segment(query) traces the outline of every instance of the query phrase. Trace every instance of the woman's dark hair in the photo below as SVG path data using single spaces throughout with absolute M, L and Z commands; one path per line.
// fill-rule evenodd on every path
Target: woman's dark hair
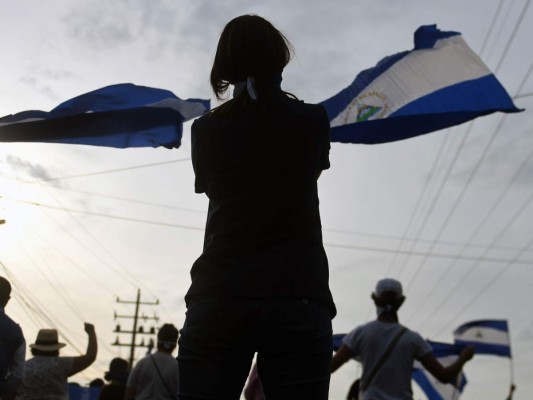
M 242 15 L 231 20 L 225 27 L 220 37 L 210 77 L 210 82 L 217 99 L 222 100 L 230 84 L 241 81 L 246 81 L 248 77 L 253 77 L 259 94 L 264 86 L 281 74 L 284 68 L 292 58 L 293 49 L 291 44 L 286 37 L 269 22 L 260 16 L 252 15 Z
M 32 355 L 35 356 L 42 356 L 55 357 L 59 356 L 59 350 L 45 351 L 32 348 L 31 351 Z

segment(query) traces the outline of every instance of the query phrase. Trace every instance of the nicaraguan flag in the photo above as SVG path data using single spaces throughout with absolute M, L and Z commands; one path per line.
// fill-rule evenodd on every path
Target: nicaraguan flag
M 168 148 L 178 148 L 181 143 L 183 122 L 201 115 L 209 109 L 210 104 L 209 100 L 193 99 L 183 100 L 166 90 L 128 84 L 118 84 L 105 87 L 76 97 L 61 104 L 49 112 L 31 110 L 0 118 L 0 142 L 48 142 L 91 145 L 121 148 L 134 147 L 153 147 L 164 146 Z
M 479 320 L 466 323 L 458 327 L 454 332 L 455 343 L 459 345 L 470 345 L 474 346 L 476 354 L 489 354 L 507 357 L 511 357 L 511 351 L 508 324 L 506 320 Z
M 448 384 L 444 384 L 439 381 L 423 368 L 422 363 L 416 362 L 413 370 L 412 377 L 419 386 L 424 392 L 429 400 L 454 400 L 458 399 L 464 388 L 467 382 L 465 375 L 461 372 L 456 381 Z M 464 346 L 428 341 L 432 348 L 432 352 L 435 357 L 443 366 L 447 366 L 455 362 Z
M 415 49 L 383 58 L 374 68 L 360 72 L 352 84 L 321 104 L 326 108 L 331 124 L 331 140 L 336 142 L 374 144 L 396 141 L 420 135 L 462 123 L 478 117 L 498 111 L 509 112 L 522 111 L 516 108 L 507 92 L 481 60 L 469 47 L 458 32 L 444 32 L 437 29 L 435 25 L 421 26 L 414 34 Z

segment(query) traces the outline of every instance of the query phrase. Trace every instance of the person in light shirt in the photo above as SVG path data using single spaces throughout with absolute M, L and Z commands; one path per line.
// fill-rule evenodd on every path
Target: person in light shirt
M 344 337 L 342 345 L 332 358 L 331 371 L 335 371 L 351 358 L 357 358 L 362 364 L 362 377 L 358 386 L 359 399 L 366 400 L 412 400 L 411 378 L 414 361 L 419 360 L 426 370 L 442 382 L 447 383 L 453 380 L 461 370 L 464 364 L 474 356 L 474 348 L 470 346 L 464 348 L 456 361 L 449 366 L 445 367 L 433 356 L 431 346 L 416 332 L 403 327 L 399 322 L 398 311 L 405 300 L 401 283 L 394 279 L 387 278 L 378 281 L 372 297 L 377 311 L 377 319 L 357 327 Z M 369 382 L 367 378 L 389 345 L 397 337 L 399 338 L 387 357 Z

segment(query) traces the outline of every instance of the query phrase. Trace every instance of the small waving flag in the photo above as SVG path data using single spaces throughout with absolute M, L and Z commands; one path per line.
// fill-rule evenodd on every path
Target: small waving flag
M 413 137 L 459 124 L 497 111 L 508 112 L 518 112 L 508 93 L 475 53 L 471 50 L 458 32 L 446 32 L 438 30 L 436 25 L 421 26 L 414 34 L 415 48 L 411 51 L 407 51 L 386 57 L 374 67 L 360 73 L 349 86 L 322 103 L 329 116 L 331 128 L 331 140 L 336 142 L 372 144 L 390 142 Z
M 342 342 L 343 338 L 347 335 L 343 333 L 344 334 L 334 334 L 332 335 L 333 345 L 333 350 L 336 351 L 341 347 L 343 343 Z
M 429 400 L 445 400 L 458 399 L 460 394 L 462 393 L 467 382 L 465 375 L 461 371 L 456 381 L 446 384 L 440 382 L 422 367 L 422 363 L 416 362 L 413 370 L 412 377 L 424 392 Z M 432 352 L 435 357 L 443 366 L 447 366 L 455 362 L 464 346 L 428 341 L 432 348 Z
M 487 354 L 507 357 L 511 358 L 511 350 L 508 324 L 506 320 L 479 320 L 466 323 L 458 327 L 454 332 L 454 340 L 457 345 L 470 345 L 474 346 L 476 354 Z
M 0 118 L 0 142 L 50 142 L 101 146 L 121 148 L 134 147 L 153 147 L 164 146 L 168 148 L 178 148 L 181 143 L 183 122 L 201 115 L 209 109 L 210 104 L 209 100 L 193 99 L 183 100 L 167 90 L 135 85 L 127 83 L 108 86 L 76 97 L 61 104 L 49 112 L 31 110 Z

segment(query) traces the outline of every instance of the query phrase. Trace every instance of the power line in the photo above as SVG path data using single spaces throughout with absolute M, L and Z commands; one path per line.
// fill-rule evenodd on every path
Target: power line
M 101 175 L 113 173 L 129 171 L 137 169 L 147 168 L 164 165 L 172 164 L 191 160 L 189 157 L 184 159 L 174 160 L 162 162 L 147 164 L 107 170 L 91 172 L 80 174 L 59 177 L 43 178 L 38 180 L 30 181 L 19 181 L 23 183 L 31 184 L 36 183 L 49 182 L 65 180 L 73 179 L 77 178 Z
M 509 267 L 512 265 L 513 261 L 519 259 L 525 251 L 533 246 L 533 239 L 523 246 L 523 247 L 514 258 L 507 263 L 504 267 L 493 276 L 491 280 L 482 287 L 458 312 L 450 319 L 448 321 L 438 333 L 439 334 L 443 332 L 445 328 L 451 324 L 455 320 L 479 299 L 491 286 L 495 284 L 504 273 L 508 271 Z
M 402 235 L 401 240 L 397 247 L 397 251 L 394 253 L 394 256 L 388 266 L 386 271 L 385 276 L 389 276 L 389 274 L 393 266 L 396 262 L 397 257 L 405 241 L 406 241 L 407 235 L 414 221 L 416 215 L 421 206 L 423 200 L 430 185 L 432 179 L 436 170 L 446 144 L 449 139 L 450 128 L 446 132 L 444 136 L 437 155 L 430 170 L 430 172 L 422 190 L 419 196 L 416 204 L 411 214 L 408 222 L 404 231 Z M 415 239 L 415 243 L 419 240 Z M 413 246 L 411 250 L 415 247 Z
M 380 239 L 409 242 L 416 241 L 419 243 L 430 243 L 433 241 L 429 239 L 417 239 L 413 237 L 408 237 L 362 232 L 357 232 L 345 230 L 323 228 L 322 231 L 325 232 L 337 233 L 345 235 L 358 236 Z M 442 240 L 437 242 L 438 245 L 443 246 L 464 247 L 465 243 L 452 241 Z M 515 246 L 499 244 L 498 245 L 490 246 L 492 249 L 506 251 L 516 251 L 519 249 Z M 469 243 L 467 248 L 478 248 L 485 249 L 489 247 L 489 245 L 483 244 Z
M 470 134 L 474 125 L 474 121 L 468 125 L 467 130 L 463 136 L 461 141 L 452 160 L 438 189 L 436 194 L 431 203 L 415 236 L 417 239 L 413 244 L 409 250 L 413 250 L 417 243 L 417 242 L 426 226 L 433 211 L 439 199 L 450 176 L 454 166 L 457 161 L 466 141 Z M 405 258 L 403 263 L 400 268 L 398 276 L 401 276 L 409 258 Z
M 67 292 L 53 271 L 53 268 L 48 268 L 51 273 L 50 275 L 54 277 L 57 284 L 63 290 L 59 290 L 51 281 L 48 274 L 45 274 L 39 265 L 35 260 L 29 253 L 22 245 L 17 239 L 17 244 L 19 247 L 45 280 L 52 289 L 63 301 L 72 312 L 78 318 L 83 322 L 82 312 L 78 309 L 72 300 L 67 294 Z M 45 258 L 41 260 L 46 264 Z
M 2 267 L 13 286 L 16 290 L 13 291 L 13 295 L 20 305 L 24 312 L 32 322 L 37 330 L 45 326 L 53 327 L 58 326 L 62 328 L 61 335 L 69 345 L 71 345 L 80 355 L 82 352 L 74 342 L 68 336 L 70 329 L 59 322 L 55 321 L 51 316 L 52 315 L 38 300 L 33 298 L 32 292 L 27 289 L 21 282 L 10 273 L 6 265 L 0 261 L 0 267 Z M 112 352 L 110 347 L 104 342 L 104 346 L 108 351 Z M 40 323 L 37 319 L 41 321 Z
M 110 195 L 80 190 L 68 188 L 60 187 L 54 187 L 54 189 L 58 189 L 64 191 L 68 191 L 92 196 L 99 197 L 127 202 L 137 204 L 169 209 L 188 212 L 206 214 L 206 210 L 201 210 L 184 207 L 175 206 L 166 204 L 157 203 L 144 201 L 128 198 Z
M 510 189 L 515 183 L 523 172 L 533 157 L 533 147 L 528 155 L 525 159 L 524 159 L 507 184 L 500 193 L 496 200 L 485 214 L 481 221 L 472 232 L 455 259 L 444 269 L 442 273 L 437 279 L 431 289 L 428 290 L 426 295 L 423 300 L 419 302 L 419 306 L 415 310 L 412 315 L 418 315 L 422 307 L 426 304 L 429 297 L 435 293 L 435 289 L 442 281 L 446 274 L 450 273 L 450 269 L 454 267 L 459 259 L 477 236 L 486 223 L 506 196 Z M 490 249 L 495 248 L 495 246 L 488 246 L 487 251 Z M 496 244 L 494 240 L 492 244 Z
M 200 231 L 204 231 L 204 228 L 188 226 L 157 221 L 138 219 L 127 217 L 123 217 L 99 213 L 95 213 L 83 210 L 78 210 L 63 208 L 31 202 L 32 201 L 15 200 L 3 197 L 7 200 L 21 202 L 21 203 L 64 211 L 76 212 L 100 217 L 120 219 L 132 222 L 145 223 L 155 225 Z M 416 252 L 412 250 L 406 251 L 402 251 L 397 249 L 381 248 L 336 244 L 331 243 L 327 246 L 369 251 L 376 251 L 386 253 L 421 256 L 426 253 L 421 252 Z M 398 239 L 397 237 L 382 235 L 377 235 L 337 230 L 330 231 L 347 234 L 369 236 L 386 238 L 391 239 Z M 489 248 L 492 249 L 498 248 L 506 250 L 516 250 L 516 248 L 510 246 L 476 245 L 471 245 L 471 247 Z M 458 255 L 449 254 L 431 253 L 429 256 L 441 258 L 453 258 Z M 452 242 L 441 242 L 441 244 L 445 244 L 459 246 L 463 244 Z M 459 259 L 472 260 L 476 258 L 465 256 Z M 433 242 L 429 240 L 422 240 L 418 239 L 418 242 Z M 505 259 L 496 258 L 491 260 L 500 261 Z M 407 237 L 405 240 L 414 240 Z
M 324 243 L 324 246 L 329 247 L 372 252 L 394 254 L 397 250 L 394 249 L 378 247 L 371 247 L 348 245 L 329 243 Z M 453 259 L 457 258 L 457 254 L 435 253 L 433 252 L 428 254 L 427 252 L 405 251 L 401 251 L 400 253 L 410 256 L 427 257 L 446 259 Z M 483 257 L 469 256 L 460 256 L 458 259 L 468 261 L 482 261 L 494 263 L 503 263 L 510 262 L 511 260 L 507 258 L 489 257 L 481 256 Z M 533 260 L 524 260 L 520 261 L 512 261 L 514 264 L 529 265 L 533 265 Z
M 120 220 L 150 224 L 154 225 L 171 227 L 199 231 L 203 231 L 206 229 L 202 227 L 197 227 L 179 224 L 175 224 L 158 221 L 119 216 L 102 213 L 88 211 L 86 210 L 80 210 L 43 204 L 31 201 L 19 200 L 15 200 L 4 196 L 0 196 L 0 198 L 7 200 L 39 207 L 56 210 L 74 213 L 78 213 L 88 215 Z
M 510 15 L 512 10 L 516 3 L 516 1 L 510 1 L 504 16 L 497 32 L 495 36 L 497 39 L 502 37 L 503 28 L 505 27 Z M 494 50 L 496 43 L 494 43 L 492 51 L 487 58 L 488 61 L 493 55 L 495 51 Z
M 28 200 L 17 199 L 1 196 L 0 198 L 10 201 L 29 205 L 63 211 L 67 211 L 86 214 L 105 218 L 118 219 L 141 223 L 145 223 L 164 226 L 196 230 L 204 230 L 204 228 L 169 223 L 158 221 L 139 219 L 128 217 L 119 216 L 103 213 L 99 213 L 82 210 L 72 209 L 44 204 Z M 323 232 L 328 232 L 349 235 L 375 238 L 408 242 L 415 241 L 419 243 L 431 243 L 431 239 L 424 239 L 409 237 L 402 237 L 390 235 L 362 232 L 357 232 L 339 229 L 335 229 L 323 228 Z M 508 251 L 516 251 L 518 248 L 507 245 L 496 245 L 491 248 Z M 439 241 L 438 245 L 455 246 L 464 246 L 464 243 L 449 241 Z M 470 243 L 468 247 L 477 248 L 486 248 L 488 245 Z
M 468 277 L 472 275 L 482 261 L 485 261 L 484 256 L 488 253 L 488 249 L 479 257 L 475 258 L 475 264 L 470 268 L 467 271 L 457 282 L 455 286 L 449 290 L 442 300 L 433 310 L 423 322 L 422 325 L 423 327 L 431 317 L 438 314 L 437 313 L 440 309 L 448 300 L 452 298 L 452 294 L 456 292 L 461 285 L 465 282 Z M 533 190 L 519 208 L 515 212 L 502 229 L 497 234 L 492 241 L 494 243 L 498 242 L 504 234 L 514 223 L 521 215 L 524 211 L 533 201 Z M 515 264 L 519 257 L 516 256 L 503 262 L 509 265 Z M 525 250 L 523 246 L 519 251 L 520 257 Z M 526 262 L 525 265 L 531 266 L 533 262 Z
M 438 241 L 454 215 L 459 204 L 468 190 L 470 185 L 480 168 L 484 160 L 502 127 L 508 115 L 504 114 L 489 140 L 487 143 L 475 165 L 471 171 L 459 194 L 456 198 L 451 208 L 445 218 L 443 223 L 429 248 L 428 253 L 432 251 L 434 246 Z M 407 289 L 413 284 L 422 268 L 425 261 L 424 257 L 407 285 Z M 527 81 L 533 70 L 533 64 L 531 64 L 517 92 L 520 92 Z
M 96 279 L 95 275 L 88 272 L 84 269 L 74 260 L 68 256 L 62 251 L 50 240 L 44 236 L 34 230 L 33 229 L 33 233 L 38 235 L 40 239 L 46 242 L 48 246 L 52 248 L 60 254 L 71 264 L 77 269 L 81 271 L 84 275 L 96 283 L 110 294 L 114 295 L 114 292 Z M 55 221 L 58 227 L 64 231 L 66 231 L 63 226 L 60 225 Z M 51 219 L 53 218 L 46 214 L 46 215 Z
M 514 100 L 519 99 L 532 97 L 533 96 L 533 92 L 529 92 L 531 93 L 526 93 L 518 95 L 513 96 L 512 99 Z
M 495 26 L 495 24 L 501 11 L 503 4 L 505 0 L 500 0 L 495 13 L 492 21 L 489 28 L 488 32 L 485 36 L 485 38 L 480 50 L 480 55 L 483 54 L 486 47 L 488 43 L 488 41 L 492 33 Z
M 507 42 L 503 52 L 497 65 L 495 69 L 495 73 L 497 73 L 502 65 L 513 42 L 515 36 L 519 29 L 525 15 L 526 15 L 531 2 L 531 0 L 527 0 L 525 5 L 522 10 L 511 34 Z
M 17 288 L 18 295 L 22 298 L 29 298 L 29 303 L 24 300 L 29 307 L 44 321 L 51 326 L 58 326 L 62 328 L 62 335 L 67 343 L 69 343 L 78 353 L 83 354 L 70 338 L 65 334 L 70 331 L 68 328 L 61 323 L 53 320 L 51 316 L 53 314 L 48 311 L 42 303 L 32 297 L 31 291 L 28 291 L 21 283 L 21 282 L 14 279 L 13 275 L 11 275 L 10 278 Z M 2 262 L 3 269 L 7 271 L 7 268 Z
M 143 287 L 155 297 L 156 297 L 150 289 L 143 285 L 141 281 L 140 281 L 110 252 L 95 236 L 91 234 L 83 224 L 69 212 L 68 213 L 69 215 L 76 223 L 93 241 L 95 243 L 112 259 L 113 259 L 118 266 L 130 277 L 131 281 L 137 285 L 137 287 Z M 62 208 L 64 208 L 62 204 L 56 196 L 55 196 L 43 185 L 46 191 L 53 197 L 55 201 L 59 203 Z
M 416 236 L 419 238 L 436 203 L 448 178 L 451 169 L 455 163 L 472 128 L 473 122 L 471 122 L 459 146 L 456 150 L 456 153 L 439 189 L 428 211 L 425 216 Z M 410 228 L 415 216 L 418 212 L 427 189 L 436 169 L 438 159 L 440 159 L 447 140 L 443 140 L 440 147 L 438 155 L 430 171 L 430 175 L 420 195 L 411 215 L 403 236 L 405 236 Z M 480 50 L 480 56 L 484 53 L 486 46 L 495 26 L 497 20 L 502 8 L 504 0 L 501 0 L 495 12 L 494 16 L 487 33 L 483 44 Z M 387 276 L 390 270 L 395 263 L 397 256 L 396 254 L 387 269 Z M 398 275 L 399 277 L 402 273 L 408 259 L 404 259 L 404 261 L 400 268 Z M 445 134 L 447 139 L 452 128 L 449 128 Z M 411 247 L 412 251 L 416 244 L 416 240 Z M 402 243 L 398 247 L 400 250 Z

